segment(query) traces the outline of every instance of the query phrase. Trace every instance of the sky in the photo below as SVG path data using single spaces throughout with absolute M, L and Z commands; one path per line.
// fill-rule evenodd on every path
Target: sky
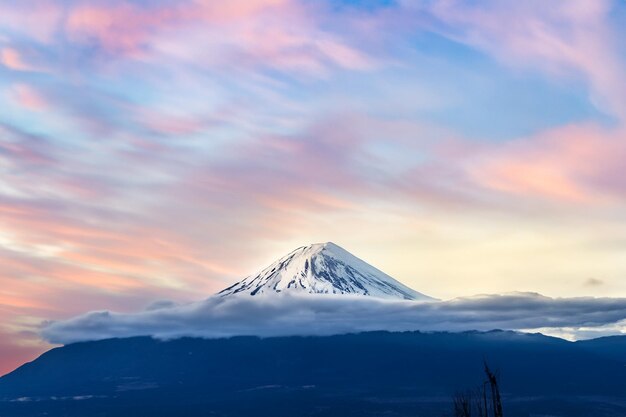
M 333 241 L 418 291 L 441 299 L 529 290 L 550 297 L 626 297 L 626 81 L 626 2 L 599 0 L 526 1 L 384 0 L 150 0 L 27 0 L 0 4 L 0 372 L 7 371 L 51 347 L 37 334 L 42 321 L 66 319 L 91 310 L 137 311 L 160 299 L 187 302 L 201 300 L 306 243 Z

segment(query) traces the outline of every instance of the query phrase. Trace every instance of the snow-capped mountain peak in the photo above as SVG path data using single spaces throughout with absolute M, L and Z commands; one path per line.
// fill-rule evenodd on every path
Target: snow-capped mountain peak
M 360 295 L 391 299 L 424 300 L 431 300 L 432 298 L 411 289 L 388 275 L 368 264 L 332 242 L 308 245 L 298 248 L 275 262 L 257 274 L 248 277 L 223 290 L 218 294 L 222 296 L 237 294 L 248 294 L 253 296 L 260 294 L 278 294 L 287 292 L 309 294 L 347 294 Z

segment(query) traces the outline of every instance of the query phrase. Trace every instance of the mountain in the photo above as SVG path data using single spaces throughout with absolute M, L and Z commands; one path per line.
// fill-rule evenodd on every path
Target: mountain
M 368 264 L 332 242 L 327 242 L 301 247 L 279 259 L 257 274 L 246 278 L 221 291 L 217 294 L 224 296 L 235 294 L 248 294 L 253 296 L 260 294 L 276 294 L 288 292 L 312 294 L 345 294 L 360 295 L 391 299 L 420 300 L 434 300 L 406 286 L 388 275 Z
M 333 416 L 405 416 L 440 417 L 451 413 L 451 397 L 455 392 L 478 386 L 483 380 L 483 360 L 499 373 L 506 417 L 550 416 L 555 417 L 623 417 L 626 413 L 626 338 L 590 343 L 570 342 L 537 334 L 493 331 L 459 333 L 377 332 L 321 337 L 304 337 L 204 339 L 186 338 L 164 341 L 140 337 L 76 343 L 54 349 L 0 379 L 0 416 L 24 417 L 45 416 L 49 417 L 212 416 L 244 417 Z M 610 354 L 605 355 L 607 345 L 611 346 Z
M 586 349 L 591 352 L 597 353 L 603 356 L 612 358 L 626 363 L 626 336 L 607 336 L 594 339 L 584 340 L 578 341 L 577 344 L 582 348 Z

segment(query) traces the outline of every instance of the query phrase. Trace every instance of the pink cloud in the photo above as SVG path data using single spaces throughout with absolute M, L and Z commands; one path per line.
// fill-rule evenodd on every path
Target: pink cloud
M 366 53 L 351 45 L 337 34 L 320 29 L 320 21 L 324 19 L 324 10 L 307 6 L 293 0 L 265 0 L 243 1 L 238 0 L 233 2 L 185 1 L 147 7 L 143 7 L 126 2 L 119 2 L 105 6 L 96 6 L 89 4 L 80 4 L 70 9 L 65 27 L 70 39 L 78 43 L 96 43 L 115 56 L 140 58 L 146 60 L 188 59 L 196 62 L 252 68 L 271 67 L 287 71 L 301 72 L 306 75 L 326 76 L 331 66 L 354 70 L 369 70 L 377 64 Z
M 615 130 L 606 129 L 591 125 L 573 125 L 553 129 L 530 138 L 518 140 L 498 146 L 473 157 L 469 169 L 470 176 L 481 186 L 501 192 L 522 197 L 534 198 L 573 203 L 582 203 L 594 206 L 605 204 L 623 202 L 626 194 L 626 182 L 621 181 L 620 167 L 626 155 L 626 145 L 623 140 L 625 134 L 621 129 Z
M 18 105 L 29 110 L 39 111 L 48 109 L 50 106 L 47 100 L 37 89 L 30 85 L 26 84 L 17 84 L 12 88 L 13 98 Z
M 0 133 L 3 137 L 3 141 L 0 145 L 0 158 L 6 165 L 6 166 L 18 171 L 31 168 L 35 166 L 41 167 L 54 163 L 55 159 L 52 150 L 46 142 L 35 136 L 31 136 L 18 131 L 6 125 L 0 124 Z
M 28 50 L 24 51 L 11 47 L 0 48 L 0 64 L 14 71 L 33 72 L 46 72 L 48 70 L 40 61 L 36 54 Z
M 147 9 L 143 9 L 130 3 L 124 2 L 105 6 L 100 6 L 85 4 L 79 5 L 71 9 L 67 18 L 65 28 L 71 38 L 77 42 L 85 42 L 96 41 L 106 49 L 113 52 L 132 53 L 136 52 L 146 44 L 152 34 L 163 26 L 174 22 L 180 19 L 179 13 L 176 8 L 158 7 Z
M 231 266 L 204 254 L 167 227 L 153 228 L 148 225 L 129 220 L 112 229 L 93 224 L 81 218 L 70 218 L 64 214 L 61 206 L 39 206 L 24 202 L 20 203 L 5 201 L 0 207 L 0 223 L 14 245 L 24 251 L 36 254 L 44 250 L 43 269 L 21 270 L 23 274 L 45 277 L 60 283 L 64 282 L 83 287 L 106 292 L 120 291 L 126 292 L 152 286 L 156 288 L 168 288 L 169 284 L 164 280 L 157 279 L 167 271 L 166 276 L 176 277 L 177 286 L 181 287 L 179 295 L 184 296 L 187 286 L 197 287 L 198 282 L 210 289 L 215 283 L 206 281 L 205 276 L 234 274 Z M 53 255 L 45 256 L 45 250 L 52 250 Z M 139 241 L 135 236 L 143 236 Z M 170 287 L 169 292 L 175 291 Z
M 622 127 L 607 127 L 590 123 L 566 125 L 542 131 L 534 135 L 501 142 L 470 141 L 461 137 L 450 136 L 433 143 L 419 143 L 419 150 L 423 156 L 422 160 L 412 164 L 387 179 L 386 187 L 388 195 L 396 201 L 401 201 L 449 211 L 472 211 L 476 214 L 496 210 L 512 216 L 537 209 L 544 214 L 569 212 L 584 207 L 589 211 L 599 212 L 620 206 L 626 199 L 626 182 L 621 172 L 626 153 L 626 145 L 623 140 L 626 135 Z M 405 152 L 415 152 L 408 144 L 404 144 Z
M 32 69 L 23 59 L 20 53 L 16 49 L 5 47 L 0 50 L 0 63 L 10 69 L 20 71 L 28 71 Z
M 0 3 L 0 27 L 7 28 L 14 32 L 28 37 L 38 42 L 47 43 L 51 42 L 60 25 L 63 15 L 63 8 L 58 1 L 48 0 L 33 0 L 28 2 L 4 2 Z
M 179 114 L 146 108 L 147 107 L 135 106 L 134 111 L 137 122 L 144 126 L 149 130 L 156 133 L 164 135 L 177 136 L 179 137 L 203 132 L 212 125 L 218 123 L 218 121 L 206 116 L 203 118 L 198 116 L 183 114 Z

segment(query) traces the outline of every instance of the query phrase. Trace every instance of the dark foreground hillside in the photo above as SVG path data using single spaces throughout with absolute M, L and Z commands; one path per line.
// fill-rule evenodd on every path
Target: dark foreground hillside
M 212 340 L 187 338 L 170 341 L 159 341 L 146 337 L 78 343 L 52 350 L 0 379 L 0 416 L 70 416 L 74 417 L 109 416 L 259 416 L 450 416 L 450 398 L 456 391 L 476 386 L 482 381 L 483 360 L 499 371 L 503 395 L 505 416 L 622 417 L 626 414 L 626 343 L 624 338 L 609 338 L 586 342 L 573 343 L 540 335 L 527 335 L 497 331 L 486 333 L 396 333 L 378 332 L 326 337 L 289 337 L 261 339 L 252 337 Z

